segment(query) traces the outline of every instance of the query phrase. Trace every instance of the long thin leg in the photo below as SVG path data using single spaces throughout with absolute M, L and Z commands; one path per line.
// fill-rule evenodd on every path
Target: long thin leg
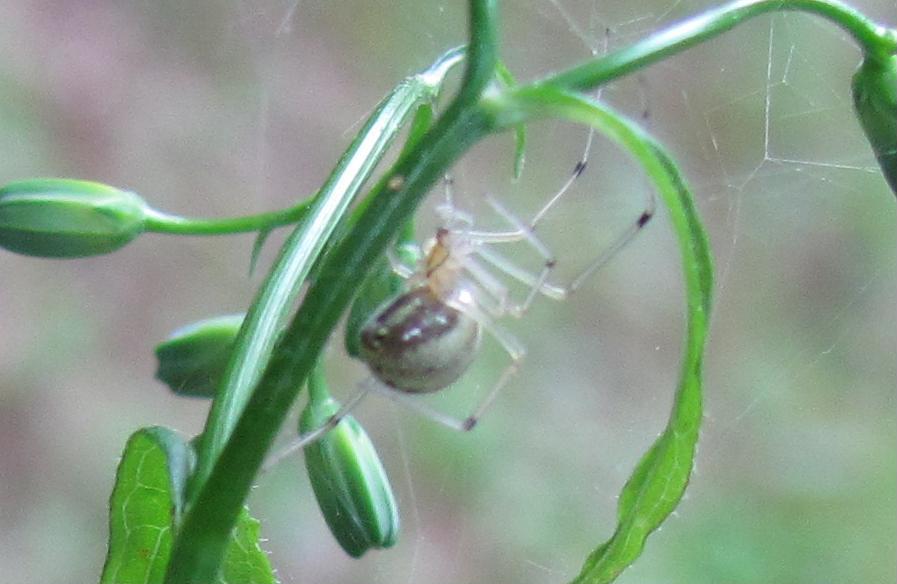
M 469 214 L 462 211 L 454 204 L 454 180 L 449 174 L 445 174 L 443 178 L 444 194 L 444 202 L 436 207 L 436 211 L 437 215 L 443 223 L 442 227 L 454 231 L 466 233 L 473 226 L 474 222 L 473 217 Z
M 574 166 L 572 173 L 560 188 L 533 217 L 529 225 L 533 230 L 536 226 L 559 200 L 565 195 L 570 188 L 583 173 L 586 169 L 594 138 L 594 129 L 590 128 L 588 133 L 585 147 L 582 155 L 580 159 Z
M 487 195 L 486 199 L 490 206 L 509 223 L 522 233 L 527 242 L 544 258 L 544 264 L 523 302 L 516 306 L 511 312 L 518 317 L 523 315 L 546 283 L 549 276 L 556 264 L 556 260 L 550 249 L 534 234 L 533 227 L 535 220 L 531 226 L 524 225 L 520 219 L 493 197 Z
M 523 316 L 539 292 L 558 299 L 563 298 L 563 292 L 546 282 L 556 262 L 552 252 L 536 235 L 531 227 L 525 224 L 508 209 L 493 197 L 487 194 L 485 198 L 494 211 L 513 227 L 513 231 L 472 231 L 468 228 L 452 232 L 459 235 L 468 245 L 470 252 L 480 255 L 495 267 L 531 287 L 523 301 L 519 303 L 511 303 L 508 288 L 494 277 L 468 254 L 461 254 L 464 259 L 460 262 L 465 269 L 498 303 L 498 307 L 489 307 L 489 311 L 494 315 L 498 316 L 508 313 L 518 317 Z M 534 276 L 516 266 L 497 252 L 488 248 L 487 243 L 507 243 L 526 240 L 545 261 L 538 275 Z M 452 213 L 451 209 L 445 213 Z
M 621 250 L 636 237 L 654 216 L 656 209 L 656 200 L 652 190 L 650 198 L 645 209 L 635 222 L 619 234 L 608 248 L 603 252 L 588 266 L 568 284 L 564 288 L 567 294 L 574 292 L 587 278 L 603 267 Z
M 537 292 L 555 300 L 564 300 L 566 297 L 566 290 L 562 287 L 546 282 L 539 283 L 539 277 L 520 267 L 498 251 L 488 246 L 483 245 L 474 248 L 474 253 L 478 256 L 503 273 L 538 291 Z M 511 313 L 516 315 L 515 310 Z
M 530 289 L 523 301 L 519 303 L 509 303 L 510 294 L 507 287 L 499 281 L 474 259 L 469 254 L 465 254 L 461 264 L 464 268 L 490 295 L 498 300 L 498 308 L 488 310 L 496 317 L 508 313 L 519 318 L 524 314 L 538 294 L 542 293 L 557 299 L 563 298 L 563 292 L 547 283 L 548 278 L 556 263 L 554 256 L 548 247 L 536 236 L 531 227 L 527 226 L 509 210 L 493 197 L 487 195 L 486 200 L 496 213 L 514 228 L 513 232 L 465 232 L 471 252 L 478 255 L 506 274 L 528 285 Z M 487 243 L 518 241 L 525 241 L 543 257 L 544 263 L 540 272 L 535 276 L 520 268 L 497 252 L 488 247 Z
M 476 406 L 471 413 L 462 423 L 462 430 L 468 431 L 474 428 L 479 420 L 511 378 L 515 375 L 521 365 L 526 353 L 525 347 L 512 335 L 495 323 L 493 319 L 483 312 L 475 305 L 462 305 L 456 307 L 479 323 L 488 333 L 492 335 L 508 354 L 511 360 L 493 387 Z
M 262 466 L 262 473 L 266 472 L 297 451 L 302 449 L 320 439 L 339 424 L 343 418 L 351 412 L 372 389 L 370 381 L 363 382 L 358 392 L 321 426 L 296 438 L 281 450 L 270 457 Z
M 486 260 L 497 269 L 531 287 L 529 302 L 537 292 L 556 300 L 562 300 L 579 288 L 585 280 L 605 265 L 634 238 L 650 221 L 653 217 L 655 212 L 655 201 L 653 193 L 649 205 L 642 213 L 635 222 L 628 227 L 616 237 L 609 247 L 590 263 L 586 268 L 565 285 L 561 285 L 544 281 L 515 265 L 509 260 L 491 248 L 484 246 L 477 247 L 474 251 L 479 256 Z M 517 311 L 511 310 L 511 314 L 526 310 L 530 303 L 525 301 Z
M 553 284 L 546 281 L 556 263 L 544 244 L 532 246 L 545 258 L 545 264 L 538 276 L 520 268 L 497 251 L 484 244 L 473 247 L 473 252 L 487 261 L 497 269 L 529 286 L 530 292 L 526 299 L 519 305 L 509 308 L 509 313 L 518 316 L 527 310 L 537 294 L 542 294 L 556 300 L 562 300 L 581 286 L 585 280 L 605 265 L 646 227 L 656 212 L 656 198 L 653 191 L 649 190 L 649 195 L 645 208 L 634 223 L 621 232 L 604 251 L 566 285 Z M 530 241 L 539 241 L 533 233 L 533 239 L 522 237 Z M 509 211 L 504 211 L 510 215 Z
M 464 279 L 463 286 L 474 288 L 476 292 L 475 296 L 479 305 L 496 318 L 502 316 L 508 312 L 510 289 L 491 273 L 488 269 L 481 265 L 472 257 L 468 254 L 461 263 L 462 267 L 474 280 Z M 481 297 L 485 294 L 492 298 L 493 302 L 489 303 L 483 302 Z
M 376 382 L 372 387 L 372 391 L 381 395 L 421 415 L 453 430 L 460 431 L 465 431 L 464 420 L 456 418 L 439 411 L 420 401 L 416 395 L 402 392 L 388 386 Z
M 508 382 L 516 373 L 521 365 L 526 353 L 525 347 L 512 335 L 499 326 L 486 314 L 481 311 L 475 306 L 467 306 L 460 308 L 464 313 L 473 318 L 489 333 L 490 333 L 508 354 L 511 360 L 509 364 L 504 370 L 495 385 L 474 409 L 470 415 L 464 420 L 464 430 L 470 430 L 474 428 L 482 416 L 491 405 Z
M 464 231 L 473 239 L 487 243 L 506 243 L 528 239 L 530 234 L 534 231 L 537 225 L 554 206 L 568 191 L 584 172 L 587 166 L 594 138 L 594 129 L 590 128 L 581 158 L 575 164 L 572 172 L 561 186 L 536 213 L 527 225 L 505 210 L 499 213 L 506 219 L 513 217 L 512 225 L 517 228 L 512 231 L 480 231 L 468 230 Z M 448 205 L 452 206 L 450 199 Z
M 633 224 L 617 236 L 609 247 L 566 285 L 560 287 L 552 286 L 553 290 L 563 290 L 564 296 L 575 291 L 589 277 L 605 265 L 639 233 L 652 219 L 656 210 L 656 198 L 654 192 L 649 188 L 649 197 L 644 210 Z M 595 132 L 594 128 L 590 128 L 582 158 L 574 167 L 572 175 L 561 188 L 534 216 L 530 224 L 531 229 L 535 229 L 536 225 L 566 192 L 585 169 L 591 149 Z M 650 105 L 646 88 L 646 80 L 641 74 L 638 78 L 642 110 L 642 120 L 648 120 L 650 116 Z M 607 54 L 611 32 L 611 28 L 605 28 L 603 54 Z M 586 42 L 587 47 L 594 57 L 598 55 L 597 47 Z M 603 87 L 599 87 L 594 96 L 595 101 L 600 99 Z M 554 5 L 560 9 L 560 5 L 552 1 Z
M 466 432 L 472 430 L 506 384 L 519 368 L 519 358 L 505 368 L 496 384 L 485 397 L 481 400 L 466 418 L 458 418 L 444 413 L 419 400 L 419 396 L 398 391 L 390 387 L 378 384 L 372 387 L 372 391 L 381 395 L 417 413 L 450 429 L 461 432 Z

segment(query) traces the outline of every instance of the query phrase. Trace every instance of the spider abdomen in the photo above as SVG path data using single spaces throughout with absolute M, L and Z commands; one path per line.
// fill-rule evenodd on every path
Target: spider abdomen
M 467 369 L 476 355 L 480 337 L 480 326 L 474 319 L 439 299 L 428 287 L 419 287 L 401 295 L 376 312 L 361 331 L 361 356 L 378 379 L 393 388 L 408 393 L 429 393 L 445 388 L 459 378 Z

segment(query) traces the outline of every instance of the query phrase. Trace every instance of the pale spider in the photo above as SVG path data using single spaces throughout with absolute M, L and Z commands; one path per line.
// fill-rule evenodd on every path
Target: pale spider
M 335 426 L 370 392 L 380 393 L 454 430 L 470 431 L 520 366 L 525 354 L 525 347 L 496 321 L 505 316 L 522 317 L 538 294 L 557 300 L 563 300 L 632 240 L 649 222 L 655 213 L 656 201 L 651 189 L 644 209 L 635 221 L 617 235 L 607 249 L 566 285 L 551 284 L 549 277 L 556 263 L 554 255 L 536 234 L 537 225 L 585 170 L 591 137 L 585 153 L 563 185 L 528 222 L 524 222 L 493 197 L 487 195 L 485 201 L 509 226 L 506 231 L 483 231 L 475 229 L 472 217 L 454 206 L 451 196 L 451 179 L 446 176 L 446 202 L 436 209 L 442 225 L 421 251 L 422 260 L 415 267 L 402 263 L 394 251 L 388 255 L 393 270 L 407 281 L 406 291 L 383 305 L 372 315 L 361 331 L 361 356 L 374 376 L 361 384 L 360 391 L 322 426 L 300 437 L 277 456 L 273 463 L 318 439 Z M 491 334 L 509 355 L 510 362 L 492 388 L 465 418 L 456 418 L 437 411 L 416 399 L 419 395 L 437 392 L 448 387 L 460 378 L 476 358 L 483 330 Z M 498 244 L 526 242 L 543 258 L 542 268 L 536 275 L 520 268 L 495 249 Z M 508 286 L 493 272 L 497 272 L 530 288 L 521 302 L 513 302 Z

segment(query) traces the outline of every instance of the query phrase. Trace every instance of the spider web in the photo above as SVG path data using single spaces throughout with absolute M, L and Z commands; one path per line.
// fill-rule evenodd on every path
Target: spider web
M 759 542 L 780 541 L 788 522 L 764 529 L 740 515 L 719 518 L 718 501 L 759 501 L 761 493 L 778 504 L 794 496 L 834 498 L 841 509 L 861 517 L 873 514 L 854 489 L 860 481 L 826 475 L 826 463 L 888 487 L 872 462 L 862 465 L 861 446 L 882 446 L 893 433 L 894 415 L 877 412 L 874 405 L 893 401 L 894 345 L 894 209 L 873 157 L 852 115 L 848 79 L 859 58 L 847 38 L 830 25 L 805 14 L 759 17 L 718 39 L 604 88 L 599 97 L 650 127 L 681 162 L 709 227 L 717 260 L 717 300 L 707 366 L 708 417 L 694 482 L 682 519 L 674 519 L 650 542 L 646 556 L 620 578 L 621 582 L 719 581 L 732 577 L 733 563 L 692 554 L 687 549 L 719 543 L 723 553 L 749 554 L 753 566 L 770 562 Z M 508 326 L 531 350 L 524 370 L 472 435 L 456 435 L 380 400 L 368 400 L 357 414 L 378 443 L 399 494 L 405 524 L 397 548 L 348 562 L 329 538 L 307 493 L 300 511 L 277 512 L 304 527 L 297 533 L 272 516 L 273 529 L 284 529 L 296 562 L 273 534 L 271 543 L 283 580 L 448 582 L 463 581 L 564 582 L 575 576 L 586 553 L 612 530 L 616 493 L 666 419 L 678 364 L 680 292 L 675 244 L 662 216 L 583 291 L 565 305 L 538 304 L 525 321 Z M 587 147 L 590 169 L 546 223 L 545 235 L 564 265 L 581 266 L 638 212 L 646 185 L 637 168 L 597 136 L 590 147 L 584 130 L 547 124 L 533 127 L 524 180 L 510 182 L 507 139 L 488 140 L 453 171 L 458 199 L 486 224 L 496 225 L 479 203 L 482 192 L 492 192 L 526 217 L 558 186 Z M 697 12 L 706 4 L 681 0 L 648 4 L 530 0 L 505 9 L 505 55 L 511 69 L 524 80 L 632 42 L 667 23 Z M 423 65 L 447 45 L 443 32 L 464 21 L 457 6 L 445 4 L 393 11 L 391 30 L 425 30 L 421 58 L 394 65 L 399 75 Z M 458 412 L 489 384 L 490 371 L 503 364 L 500 352 L 489 346 L 466 387 L 436 402 Z M 310 3 L 297 2 L 265 12 L 279 42 L 311 33 L 302 25 Z M 810 512 L 822 540 L 836 532 L 832 514 Z M 799 558 L 782 570 L 796 580 L 813 569 Z M 292 473 L 275 479 L 280 488 L 308 493 Z M 845 445 L 837 443 L 872 415 L 873 423 Z M 876 17 L 888 7 L 870 2 L 858 6 Z M 862 571 L 855 556 L 834 554 L 839 561 Z M 835 438 L 818 442 L 819 431 L 836 426 Z M 876 494 L 879 505 L 894 507 L 893 495 Z M 718 538 L 715 531 L 727 528 L 742 537 Z M 266 104 L 259 128 L 273 124 Z M 433 220 L 422 216 L 422 233 L 427 233 Z M 862 541 L 875 550 L 874 537 Z

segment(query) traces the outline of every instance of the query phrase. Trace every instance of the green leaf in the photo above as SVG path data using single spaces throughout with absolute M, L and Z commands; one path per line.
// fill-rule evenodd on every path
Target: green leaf
M 164 580 L 174 537 L 184 510 L 184 496 L 186 481 L 192 465 L 193 455 L 191 447 L 174 431 L 159 426 L 139 430 L 129 438 L 119 466 L 110 502 L 110 526 L 109 547 L 100 584 L 161 584 Z M 266 554 L 258 546 L 259 524 L 243 508 L 232 535 L 217 584 L 272 584 L 276 582 Z
M 257 265 L 258 260 L 265 243 L 273 229 L 267 228 L 269 229 L 261 229 L 254 240 L 251 254 L 249 268 L 248 272 L 249 276 L 252 276 Z
M 218 584 L 272 584 L 277 582 L 266 553 L 259 547 L 260 533 L 260 522 L 249 515 L 248 509 L 244 507 L 238 516 L 237 523 L 226 551 Z
M 658 527 L 676 507 L 683 496 L 692 469 L 702 411 L 700 377 L 694 376 L 680 386 L 673 415 L 666 429 L 643 457 L 621 492 L 618 505 L 618 525 L 612 537 L 600 546 L 588 557 L 578 577 L 572 581 L 576 584 L 594 584 L 612 582 L 623 570 L 640 556 L 648 535 Z
M 524 169 L 527 139 L 527 130 L 526 125 L 521 123 L 514 128 L 515 140 L 515 151 L 513 171 L 513 175 L 515 180 L 520 178 Z M 502 61 L 498 61 L 496 69 L 496 75 L 499 81 L 507 88 L 514 88 L 518 85 L 516 79 L 507 67 Z
M 182 492 L 189 468 L 191 456 L 190 447 L 173 432 L 164 428 L 154 427 L 139 430 L 129 438 L 118 469 L 115 484 L 110 501 L 110 525 L 109 548 L 100 584 L 155 584 L 163 581 L 173 539 L 173 527 L 183 510 Z

